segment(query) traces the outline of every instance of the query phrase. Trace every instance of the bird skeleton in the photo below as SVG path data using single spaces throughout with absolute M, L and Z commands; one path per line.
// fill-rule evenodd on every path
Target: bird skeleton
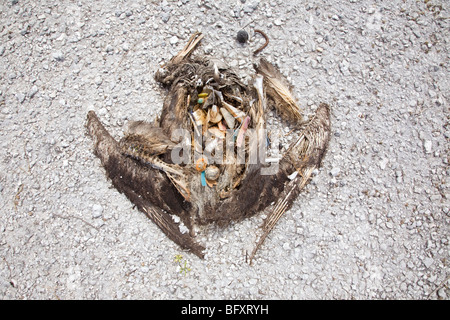
M 330 139 L 330 110 L 327 104 L 321 103 L 312 118 L 305 122 L 300 109 L 290 91 L 288 82 L 276 68 L 262 57 L 257 65 L 252 87 L 245 85 L 233 71 L 222 63 L 191 55 L 204 37 L 198 32 L 192 35 L 185 47 L 166 64 L 157 71 L 155 77 L 168 91 L 158 123 L 154 124 L 138 121 L 130 123 L 124 137 L 118 143 L 104 128 L 94 111 L 89 111 L 87 118 L 87 129 L 94 142 L 94 153 L 99 157 L 108 177 L 119 192 L 123 193 L 143 212 L 172 240 L 182 247 L 203 258 L 205 247 L 196 241 L 196 227 L 212 223 L 223 227 L 233 221 L 238 221 L 264 211 L 267 216 L 261 229 L 262 233 L 250 257 L 250 263 L 265 239 L 285 212 L 289 209 L 316 169 L 320 166 Z M 274 166 L 273 159 L 265 159 L 265 148 L 267 143 L 266 124 L 268 112 L 272 108 L 300 134 Z M 190 232 L 184 234 L 170 215 L 177 215 Z

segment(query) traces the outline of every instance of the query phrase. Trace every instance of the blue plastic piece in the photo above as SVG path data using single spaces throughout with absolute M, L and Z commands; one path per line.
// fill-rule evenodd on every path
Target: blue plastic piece
M 207 184 L 206 185 L 206 180 L 205 171 L 202 171 L 201 174 L 201 182 L 202 186 L 206 186 Z

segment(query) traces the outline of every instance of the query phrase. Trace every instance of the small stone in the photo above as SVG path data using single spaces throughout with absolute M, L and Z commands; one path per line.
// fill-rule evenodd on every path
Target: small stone
M 102 107 L 99 111 L 99 115 L 102 115 L 103 116 L 107 114 L 108 113 L 107 109 L 103 107 L 103 109 Z
M 171 45 L 172 44 L 173 45 L 177 43 L 179 39 L 178 38 L 177 36 L 172 36 L 169 41 Z
M 395 172 L 396 180 L 399 183 L 403 182 L 402 173 L 402 171 L 398 170 Z
M 5 47 L 4 46 L 0 46 L 0 56 L 2 56 L 3 55 L 5 51 Z
M 9 282 L 12 287 L 16 288 L 17 286 L 17 281 L 14 279 L 10 279 L 10 282 Z
M 427 154 L 432 152 L 432 141 L 428 140 L 425 140 L 423 144 L 424 146 L 425 153 L 427 153 Z
M 35 84 L 30 90 L 28 94 L 29 97 L 32 98 L 33 98 L 38 91 L 38 88 Z
M 256 10 L 259 4 L 259 2 L 257 1 L 253 1 L 244 5 L 243 9 L 244 13 L 249 14 Z
M 205 52 L 205 54 L 211 54 L 213 51 L 213 46 L 211 44 L 207 44 L 209 45 L 206 45 L 204 50 Z
M 441 287 L 443 288 L 440 288 L 437 292 L 438 297 L 444 300 L 447 298 L 446 292 L 446 288 L 445 287 Z
M 170 17 L 171 17 L 169 12 L 163 12 L 161 16 L 162 21 L 165 23 L 167 23 L 169 21 Z
M 340 172 L 340 168 L 336 167 L 335 167 L 331 169 L 330 174 L 330 175 L 334 177 L 338 176 Z
M 382 159 L 379 163 L 380 169 L 384 170 L 385 169 L 387 164 L 389 161 L 387 158 Z
M 413 191 L 413 192 L 417 194 L 421 194 L 423 190 L 419 187 L 418 186 L 414 186 Z
M 101 217 L 101 216 L 103 212 L 103 208 L 102 206 L 98 204 L 94 204 L 92 208 L 93 212 L 92 214 L 93 218 L 97 218 Z
M 239 6 L 235 6 L 232 11 L 231 13 L 232 17 L 239 18 L 241 14 L 240 14 L 241 12 Z
M 242 44 L 246 42 L 247 42 L 248 38 L 249 38 L 248 34 L 245 30 L 241 30 L 237 33 L 237 37 L 236 38 L 238 42 Z
M 433 264 L 434 260 L 431 258 L 428 257 L 424 259 L 423 262 L 426 268 L 428 268 Z
M 95 84 L 99 86 L 100 85 L 102 84 L 102 78 L 100 76 L 96 76 L 94 80 Z
M 351 74 L 349 68 L 349 64 L 348 62 L 344 60 L 343 62 L 339 64 L 339 69 L 344 76 L 350 76 Z
M 23 93 L 19 93 L 15 95 L 17 96 L 16 97 L 19 102 L 19 103 L 23 103 L 25 99 L 25 95 Z
M 62 51 L 55 51 L 57 52 L 53 52 L 52 55 L 53 59 L 57 61 L 63 61 L 64 59 L 64 53 L 63 55 Z
M 185 225 L 181 225 L 180 224 L 179 229 L 182 234 L 188 233 L 189 231 L 189 230 Z
M 282 23 L 281 19 L 275 19 L 274 21 L 274 25 L 279 26 L 283 25 L 282 24 Z
M 112 45 L 107 45 L 105 49 L 107 53 L 113 53 L 114 49 Z

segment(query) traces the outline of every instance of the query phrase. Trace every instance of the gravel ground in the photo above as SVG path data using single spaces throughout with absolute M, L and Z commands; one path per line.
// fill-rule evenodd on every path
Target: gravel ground
M 47 1 L 3 0 L 0 5 L 0 118 L 1 124 L 0 195 L 2 204 L 0 227 L 0 296 L 4 299 L 394 299 L 449 299 L 449 136 L 449 39 L 448 2 L 443 0 L 415 1 L 312 0 L 308 1 L 254 0 L 215 1 L 201 0 L 159 1 Z M 260 55 L 275 63 L 294 85 L 294 94 L 307 115 L 322 101 L 332 105 L 333 134 L 323 167 L 270 234 L 251 267 L 245 261 L 245 252 L 252 249 L 263 218 L 259 215 L 223 229 L 210 225 L 198 238 L 207 247 L 205 260 L 183 251 L 109 184 L 99 160 L 92 154 L 92 143 L 84 128 L 87 110 L 95 110 L 110 132 L 119 139 L 128 120 L 153 120 L 160 111 L 165 93 L 152 78 L 159 65 L 180 50 L 193 31 L 200 30 L 206 35 L 197 52 L 224 59 L 247 80 L 252 72 L 253 53 L 265 40 L 253 31 L 256 27 L 267 32 L 271 42 Z M 243 46 L 235 41 L 236 32 L 245 26 L 252 40 Z M 179 264 L 173 261 L 177 254 L 184 256 Z

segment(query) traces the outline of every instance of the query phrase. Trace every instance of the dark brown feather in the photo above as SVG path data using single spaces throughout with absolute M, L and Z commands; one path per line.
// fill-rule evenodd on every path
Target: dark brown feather
M 190 250 L 199 257 L 203 258 L 203 253 L 204 247 L 198 244 L 189 233 L 182 234 L 179 229 L 179 225 L 175 223 L 167 212 L 173 212 L 178 214 L 189 228 L 190 226 L 190 220 L 183 199 L 173 187 L 171 183 L 163 173 L 157 170 L 152 170 L 140 165 L 131 159 L 122 155 L 121 150 L 117 142 L 106 130 L 100 122 L 94 112 L 90 111 L 87 118 L 87 129 L 94 142 L 94 152 L 99 158 L 114 186 L 119 192 L 124 193 L 137 208 L 148 216 L 170 239 L 184 248 Z

